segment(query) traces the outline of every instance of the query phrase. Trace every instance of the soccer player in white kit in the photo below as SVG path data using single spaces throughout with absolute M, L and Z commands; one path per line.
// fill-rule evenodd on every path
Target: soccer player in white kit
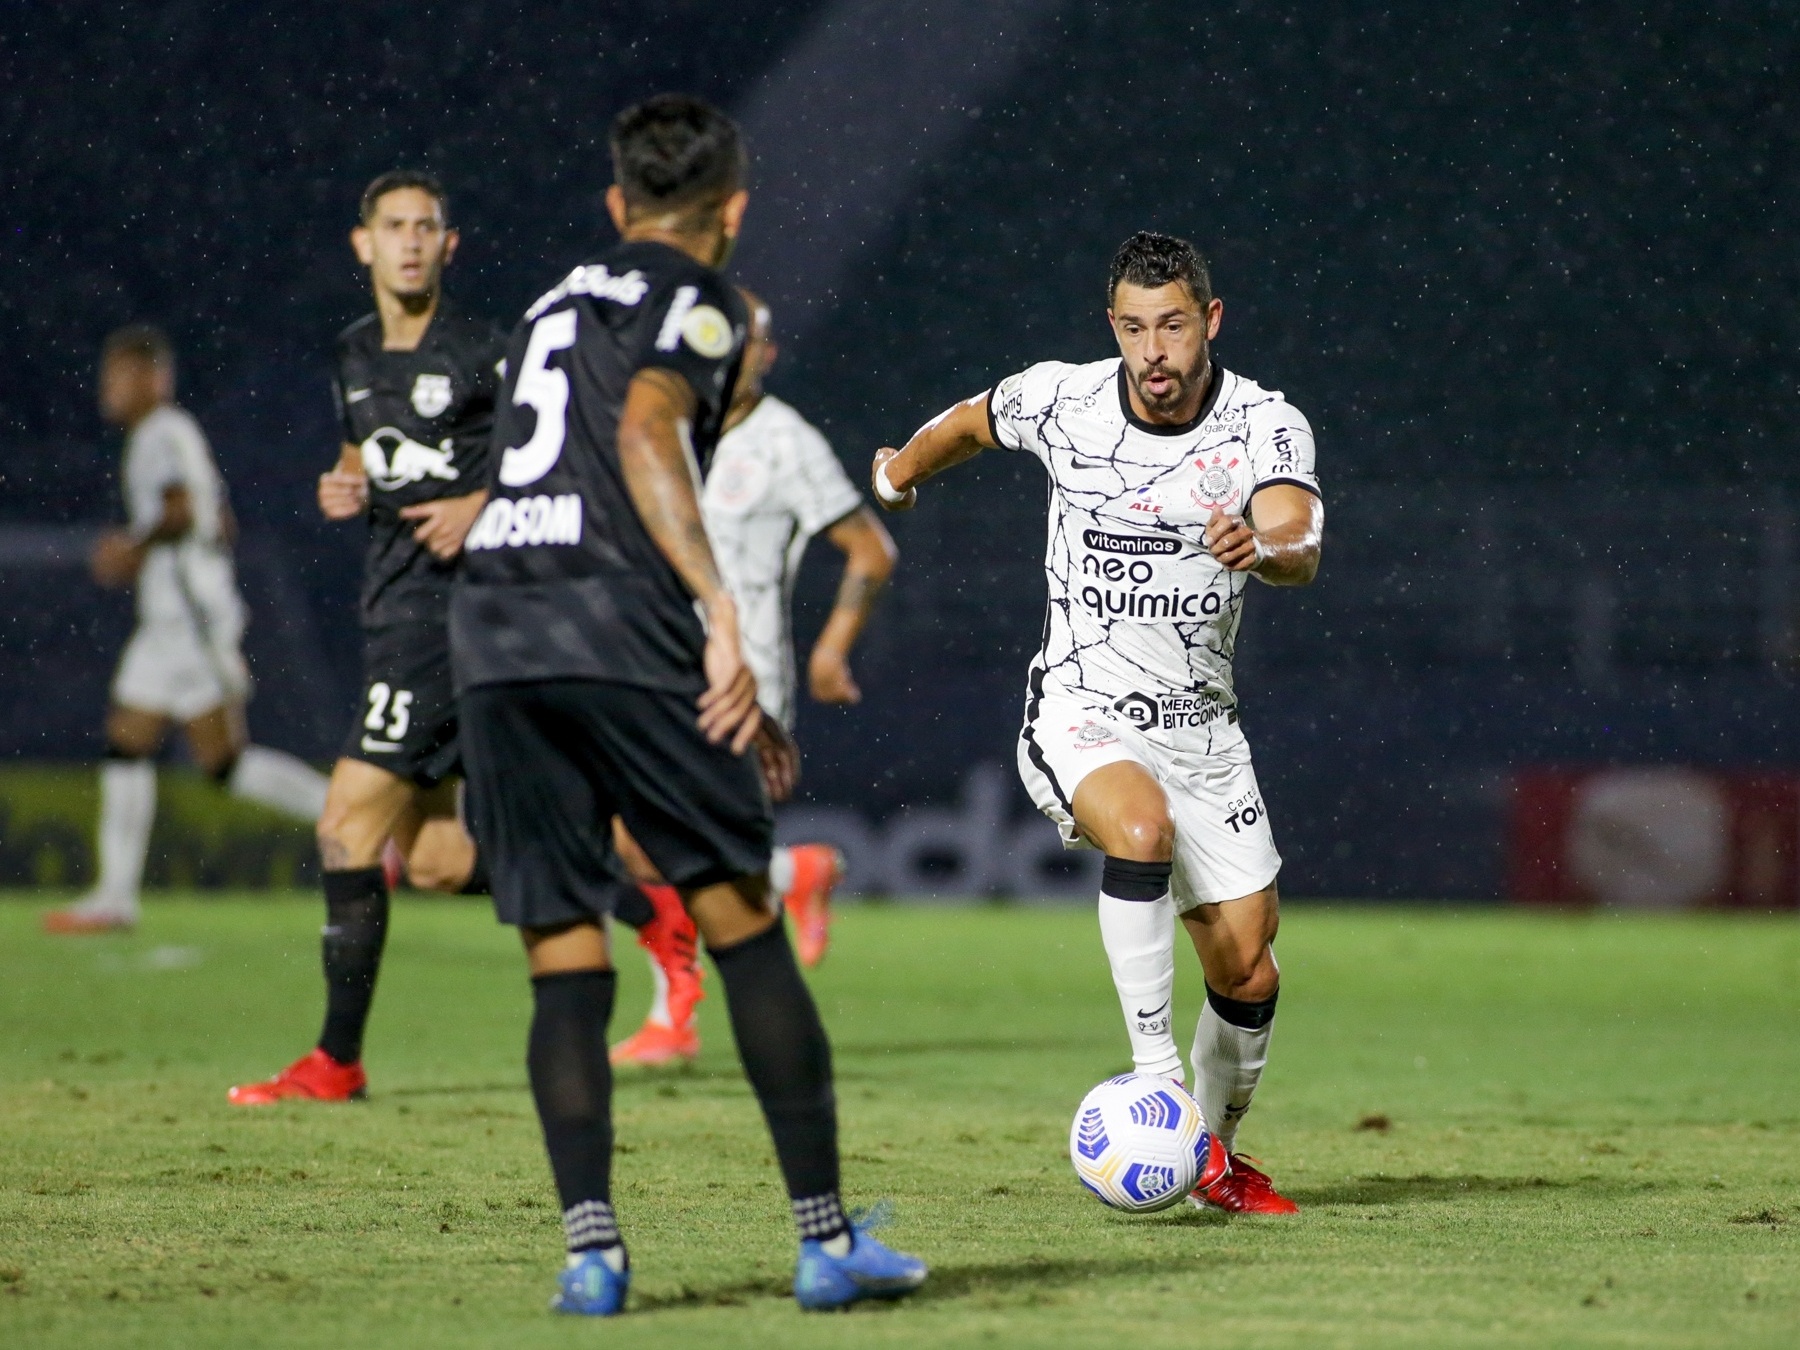
M 1278 856 L 1239 720 L 1231 660 L 1248 577 L 1274 585 L 1306 585 L 1318 568 L 1323 522 L 1310 424 L 1282 395 L 1215 365 L 1209 351 L 1224 313 L 1200 254 L 1184 240 L 1142 231 L 1120 246 L 1108 276 L 1108 316 L 1121 356 L 1084 364 L 1041 362 L 945 412 L 919 430 L 902 450 L 880 449 L 873 464 L 877 495 L 890 510 L 913 506 L 918 483 L 988 447 L 1028 451 L 1046 465 L 1052 487 L 1046 562 L 1050 602 L 1043 646 L 1032 664 L 1018 759 L 1025 786 L 1071 847 L 1096 847 L 1106 853 L 1098 917 L 1138 1072 L 1182 1077 L 1172 1031 L 1173 918 L 1186 926 L 1206 975 L 1207 995 L 1191 1050 L 1196 1095 L 1222 1152 L 1193 1194 L 1193 1203 L 1240 1213 L 1283 1214 L 1297 1210 L 1234 1145 L 1265 1063 L 1280 979 L 1272 947 L 1278 924 Z
M 798 674 L 791 620 L 793 591 L 804 550 L 821 533 L 844 555 L 844 569 L 830 615 L 808 658 L 808 685 L 813 698 L 826 704 L 853 705 L 861 699 L 848 659 L 898 558 L 892 538 L 841 466 L 825 437 L 794 408 L 762 387 L 778 353 L 769 308 L 758 296 L 740 286 L 750 317 L 741 372 L 700 499 L 718 570 L 737 601 L 742 652 L 755 677 L 766 726 L 760 747 L 775 800 L 785 799 L 798 774 L 798 754 L 792 738 L 796 715 Z M 623 897 L 613 915 L 638 928 L 658 987 L 645 1024 L 613 1048 L 614 1062 L 654 1065 L 697 1055 L 699 1043 L 691 1012 L 700 998 L 700 969 L 693 957 L 692 926 L 671 889 L 657 886 L 654 870 L 628 838 L 620 837 L 620 848 L 646 893 Z M 797 954 L 807 968 L 822 960 L 829 944 L 830 898 L 844 866 L 836 850 L 827 844 L 806 843 L 774 848 L 770 867 L 771 885 L 794 920 Z
M 56 933 L 90 933 L 132 928 L 138 920 L 141 877 L 155 810 L 155 758 L 172 722 L 183 725 L 195 763 L 233 793 L 310 823 L 321 814 L 326 778 L 292 755 L 247 743 L 244 710 L 251 682 L 239 647 L 246 619 L 230 554 L 230 518 L 224 486 L 198 422 L 174 403 L 175 363 L 168 340 L 156 329 L 135 325 L 110 334 L 102 349 L 100 402 L 105 419 L 127 430 L 123 470 L 128 526 L 102 535 L 91 557 L 92 574 L 104 586 L 136 585 L 137 625 L 118 666 L 106 721 L 107 757 L 101 776 L 97 887 L 78 903 L 45 915 L 45 928 Z

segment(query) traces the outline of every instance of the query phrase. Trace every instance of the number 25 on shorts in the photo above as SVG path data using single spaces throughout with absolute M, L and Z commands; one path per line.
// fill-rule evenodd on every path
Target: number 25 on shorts
M 397 742 L 403 738 L 410 723 L 410 709 L 414 696 L 411 690 L 394 690 L 385 682 L 378 681 L 371 685 L 367 694 L 369 709 L 364 721 L 365 729 L 383 734 L 391 741 Z

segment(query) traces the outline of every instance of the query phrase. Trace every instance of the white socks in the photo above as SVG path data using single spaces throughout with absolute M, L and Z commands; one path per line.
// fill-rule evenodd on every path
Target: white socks
M 772 904 L 777 905 L 794 884 L 795 868 L 790 849 L 784 846 L 778 846 L 773 850 L 769 867 L 769 879 Z
M 668 1000 L 670 986 L 668 978 L 662 967 L 653 954 L 646 952 L 647 963 L 650 969 L 654 986 L 653 1001 L 646 1019 L 663 1027 L 673 1027 Z
M 1219 1015 L 1211 990 L 1199 1019 L 1192 1048 L 1195 1094 L 1209 1128 L 1221 1141 L 1228 1152 L 1234 1151 L 1237 1129 L 1249 1106 L 1267 1060 L 1275 999 L 1262 1004 L 1246 1004 L 1221 999 L 1243 1021 L 1262 1021 L 1260 1026 L 1236 1026 Z
M 101 801 L 97 837 L 98 884 L 84 907 L 118 916 L 135 918 L 138 912 L 141 881 L 156 805 L 156 768 L 149 759 L 107 759 L 100 772 Z
M 328 782 L 327 778 L 296 757 L 283 752 L 252 744 L 243 749 L 227 781 L 228 790 L 235 796 L 254 801 L 307 823 L 315 823 L 323 812 Z
M 1166 887 L 1166 863 L 1161 897 L 1138 900 L 1118 898 L 1103 891 L 1097 905 L 1102 938 L 1125 1019 L 1137 1072 L 1180 1078 L 1183 1065 L 1171 1030 L 1174 975 L 1174 906 Z

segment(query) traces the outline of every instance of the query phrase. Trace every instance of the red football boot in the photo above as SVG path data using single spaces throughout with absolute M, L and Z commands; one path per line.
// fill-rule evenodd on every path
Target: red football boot
M 1198 1208 L 1215 1208 L 1231 1213 L 1273 1216 L 1299 1213 L 1299 1208 L 1295 1203 L 1276 1192 L 1269 1177 L 1252 1164 L 1246 1155 L 1229 1154 L 1228 1169 L 1207 1185 L 1204 1181 L 1190 1195 L 1190 1202 Z M 1214 1146 L 1219 1152 L 1223 1152 L 1215 1137 Z
M 823 960 L 829 944 L 831 918 L 830 903 L 833 891 L 845 871 L 844 859 L 836 848 L 825 844 L 803 844 L 790 847 L 789 852 L 793 866 L 793 881 L 781 902 L 794 918 L 798 956 L 803 966 L 813 968 Z
M 658 1005 L 636 1033 L 612 1047 L 610 1057 L 614 1064 L 664 1065 L 675 1060 L 693 1060 L 700 1048 L 694 1010 L 705 995 L 697 955 L 697 931 L 675 888 L 664 885 L 640 885 L 640 889 L 655 909 L 655 918 L 638 930 L 638 942 L 655 963 L 660 985 Z
M 656 1021 L 648 1020 L 632 1035 L 610 1048 L 609 1057 L 612 1064 L 657 1067 L 680 1061 L 689 1062 L 698 1056 L 700 1046 L 697 1030 L 690 1024 L 684 1031 Z
M 227 1100 L 232 1104 L 243 1106 L 267 1105 L 284 1100 L 306 1100 L 336 1102 L 365 1098 L 367 1077 L 360 1063 L 341 1064 L 321 1049 L 315 1049 L 270 1079 L 263 1082 L 230 1087 Z

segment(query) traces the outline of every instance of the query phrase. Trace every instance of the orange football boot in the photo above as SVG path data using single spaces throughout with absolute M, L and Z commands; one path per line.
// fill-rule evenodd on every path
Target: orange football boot
M 798 954 L 803 966 L 813 968 L 823 960 L 829 945 L 831 918 L 830 903 L 834 888 L 842 878 L 845 868 L 843 856 L 836 848 L 826 844 L 800 844 L 789 848 L 794 870 L 793 882 L 782 898 L 783 905 L 794 918 Z
M 1242 1154 L 1229 1154 L 1227 1170 L 1210 1183 L 1197 1186 L 1190 1196 L 1190 1201 L 1198 1208 L 1215 1208 L 1231 1213 L 1273 1216 L 1298 1214 L 1299 1206 L 1274 1190 L 1271 1179 Z M 1215 1137 L 1214 1147 L 1223 1152 Z
M 268 1105 L 283 1100 L 307 1100 L 337 1102 L 365 1098 L 367 1077 L 360 1063 L 341 1064 L 321 1049 L 316 1048 L 271 1079 L 256 1083 L 231 1087 L 228 1091 L 228 1102 L 242 1106 Z
M 691 1061 L 699 1054 L 700 1046 L 694 1011 L 704 996 L 702 973 L 697 957 L 698 932 L 673 886 L 647 883 L 639 887 L 655 909 L 655 918 L 638 931 L 638 943 L 655 962 L 665 987 L 662 1001 L 667 1013 L 666 1021 L 652 1014 L 635 1034 L 613 1046 L 610 1052 L 611 1063 L 658 1067 L 676 1060 Z

